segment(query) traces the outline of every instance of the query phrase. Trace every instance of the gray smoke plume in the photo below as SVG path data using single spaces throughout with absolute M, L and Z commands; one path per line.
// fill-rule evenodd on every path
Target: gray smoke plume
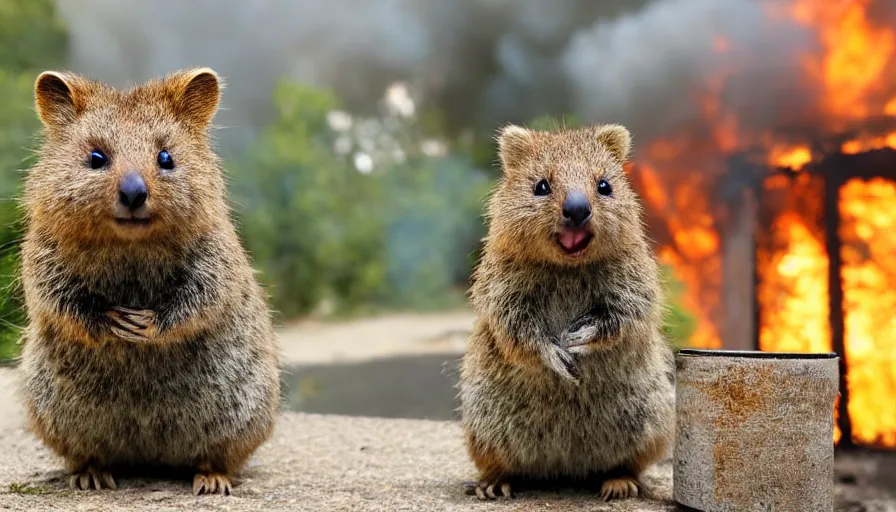
M 209 0 L 144 2 L 137 0 L 59 0 L 59 8 L 71 33 L 71 68 L 122 87 L 186 66 L 205 65 L 213 67 L 229 81 L 220 123 L 245 128 L 261 125 L 270 114 L 270 90 L 276 80 L 283 75 L 333 89 L 355 109 L 371 105 L 389 83 L 399 80 L 411 81 L 422 102 L 442 106 L 453 126 L 488 123 L 568 110 L 567 81 L 558 59 L 572 35 L 596 21 L 638 8 L 644 1 L 591 2 L 586 0 L 541 1 L 537 0 L 328 0 Z
M 355 110 L 371 106 L 391 81 L 409 80 L 420 102 L 441 107 L 453 127 L 473 125 L 488 128 L 507 121 L 525 121 L 542 114 L 572 114 L 589 121 L 626 122 L 641 140 L 703 121 L 695 95 L 715 78 L 726 78 L 720 94 L 726 110 L 735 113 L 746 128 L 818 122 L 810 108 L 818 91 L 800 81 L 799 53 L 819 51 L 817 37 L 790 21 L 775 21 L 762 10 L 791 0 L 451 0 L 158 0 L 58 0 L 72 34 L 72 68 L 122 86 L 192 64 L 212 66 L 229 80 L 221 123 L 248 129 L 263 124 L 270 114 L 269 93 L 280 75 L 333 89 Z M 892 2 L 878 0 L 873 14 L 893 20 Z

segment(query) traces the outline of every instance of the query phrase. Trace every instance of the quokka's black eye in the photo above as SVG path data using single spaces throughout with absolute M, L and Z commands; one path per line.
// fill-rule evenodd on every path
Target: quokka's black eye
M 534 190 L 534 194 L 537 196 L 544 196 L 550 194 L 551 190 L 550 185 L 546 179 L 542 179 L 535 185 Z
M 612 188 L 609 182 L 604 179 L 599 179 L 597 190 L 600 195 L 606 196 L 610 196 L 612 193 Z
M 89 163 L 91 168 L 95 170 L 104 167 L 108 162 L 108 158 L 102 151 L 98 150 L 93 150 L 90 155 Z
M 164 170 L 172 170 L 174 167 L 174 162 L 173 158 L 167 150 L 163 150 L 158 153 L 157 161 L 160 168 Z

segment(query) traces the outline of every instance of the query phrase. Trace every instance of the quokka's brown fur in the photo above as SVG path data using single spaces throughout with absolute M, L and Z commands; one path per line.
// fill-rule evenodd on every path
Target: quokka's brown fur
M 235 232 L 226 202 L 225 181 L 209 135 L 223 85 L 212 69 L 199 68 L 177 72 L 125 91 L 70 73 L 44 72 L 35 84 L 36 108 L 45 128 L 37 162 L 27 173 L 23 203 L 27 231 L 22 244 L 22 269 L 28 318 L 22 358 L 23 392 L 31 426 L 40 439 L 64 459 L 74 488 L 117 487 L 113 475 L 123 472 L 190 472 L 195 493 L 230 493 L 233 476 L 271 433 L 280 406 L 277 348 L 266 298 Z M 149 223 L 120 222 L 120 184 L 126 174 L 140 175 L 149 194 L 141 210 Z M 107 164 L 94 170 L 90 162 L 93 150 L 105 153 Z M 159 154 L 164 149 L 174 158 L 174 169 L 162 169 Z
M 641 490 L 640 473 L 665 455 L 673 435 L 674 367 L 672 353 L 661 334 L 663 304 L 656 261 L 644 232 L 641 206 L 622 169 L 632 146 L 629 130 L 617 124 L 544 132 L 508 125 L 498 137 L 503 176 L 488 205 L 489 231 L 469 296 L 478 316 L 462 366 L 459 397 L 468 452 L 480 473 L 475 492 L 480 498 L 509 497 L 515 483 L 551 480 L 599 486 L 604 499 L 634 496 Z M 578 232 L 592 235 L 584 250 L 575 245 L 573 255 L 559 243 L 566 230 L 564 204 L 574 194 L 589 205 L 592 216 Z M 549 183 L 549 194 L 535 195 L 536 188 L 542 179 Z

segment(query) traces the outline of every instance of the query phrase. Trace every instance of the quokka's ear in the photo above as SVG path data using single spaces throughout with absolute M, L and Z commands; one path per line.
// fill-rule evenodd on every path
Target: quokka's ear
M 518 166 L 532 155 L 534 147 L 534 139 L 535 133 L 531 130 L 515 125 L 507 125 L 501 129 L 497 137 L 498 147 L 498 152 L 505 172 Z
M 224 84 L 215 71 L 206 67 L 185 70 L 174 73 L 165 78 L 164 85 L 170 98 L 175 115 L 181 120 L 203 130 L 208 127 L 217 112 Z
M 46 71 L 38 76 L 35 82 L 34 90 L 36 110 L 39 118 L 46 128 L 51 129 L 63 127 L 74 122 L 83 111 L 90 92 L 90 86 L 88 81 L 74 74 L 64 72 Z
M 632 137 L 628 129 L 621 125 L 617 124 L 610 124 L 597 127 L 597 139 L 599 143 L 609 150 L 609 151 L 620 163 L 624 163 L 628 160 L 632 147 Z

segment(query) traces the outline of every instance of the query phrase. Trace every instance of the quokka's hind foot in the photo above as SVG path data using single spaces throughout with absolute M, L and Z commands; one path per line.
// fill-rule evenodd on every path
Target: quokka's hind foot
M 100 490 L 104 488 L 113 490 L 117 490 L 116 482 L 109 472 L 101 471 L 92 467 L 88 467 L 80 471 L 73 472 L 69 479 L 69 487 L 74 490 Z
M 195 495 L 210 494 L 217 494 L 230 495 L 232 491 L 232 485 L 230 480 L 226 475 L 219 473 L 198 473 L 194 476 L 192 489 Z
M 640 493 L 640 484 L 637 479 L 630 475 L 625 475 L 621 476 L 614 476 L 603 481 L 601 488 L 600 497 L 605 501 L 609 501 L 613 499 L 624 499 L 637 497 Z
M 493 500 L 501 497 L 509 499 L 513 497 L 511 486 L 509 482 L 499 480 L 484 480 L 477 482 L 464 482 L 465 493 L 469 495 L 474 495 L 481 500 Z

